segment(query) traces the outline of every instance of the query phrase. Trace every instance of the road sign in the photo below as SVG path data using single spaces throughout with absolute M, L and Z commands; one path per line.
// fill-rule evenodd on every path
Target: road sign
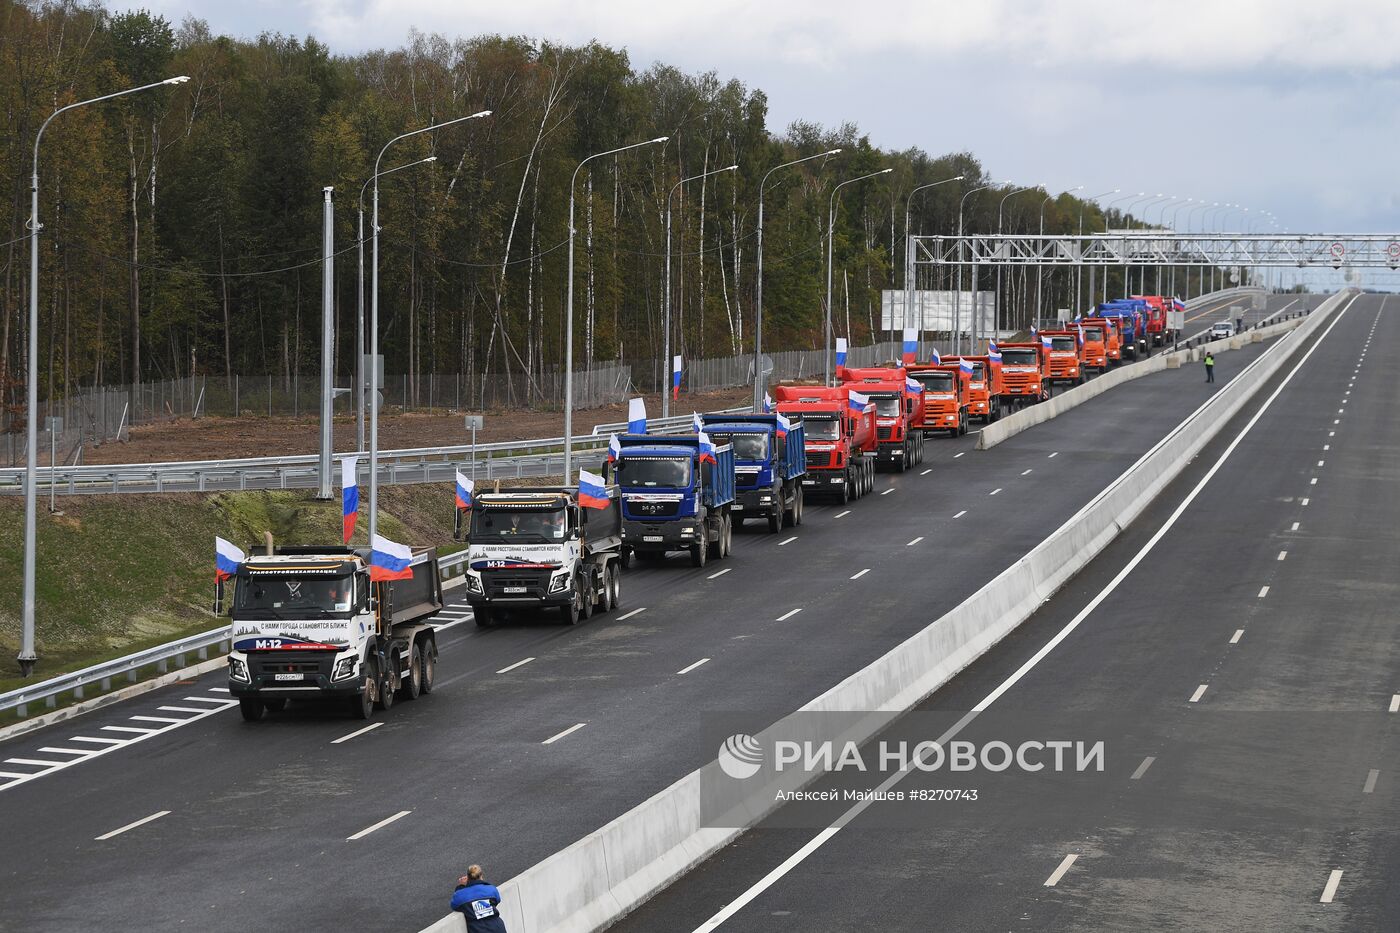
M 481 430 L 484 426 L 484 416 L 480 415 L 466 415 L 464 418 L 464 426 L 466 430 L 471 431 Z
M 1337 241 L 1330 244 L 1329 251 L 1335 261 L 1339 262 L 1345 258 L 1346 251 L 1345 246 L 1342 242 Z

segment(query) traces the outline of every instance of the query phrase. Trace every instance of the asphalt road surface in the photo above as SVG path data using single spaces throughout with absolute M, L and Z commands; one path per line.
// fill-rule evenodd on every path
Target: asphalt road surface
M 506 879 L 600 826 L 700 765 L 714 755 L 697 737 L 696 721 L 707 710 L 773 710 L 775 720 L 930 623 L 1040 541 L 1216 390 L 1196 367 L 1151 374 L 982 453 L 972 439 L 930 439 L 924 464 L 903 475 L 879 474 L 875 494 L 843 508 L 810 503 L 803 526 L 772 535 L 754 528 L 735 536 L 734 557 L 697 570 L 679 558 L 623 576 L 623 607 L 572 630 L 545 623 L 478 631 L 460 601 L 445 613 L 437 691 L 411 704 L 400 703 L 366 729 L 337 710 L 300 706 L 255 724 L 243 723 L 223 692 L 221 671 L 0 744 L 0 930 L 417 929 L 444 914 L 454 880 L 470 861 L 486 864 L 491 877 Z M 1161 591 L 1137 602 L 1153 618 L 1057 676 L 1104 693 L 1114 684 L 1133 686 L 1144 703 L 1155 686 L 1164 710 L 1181 699 L 1173 673 L 1206 681 L 1221 650 L 1196 602 L 1205 590 L 1187 582 L 1196 571 L 1163 558 Z M 960 857 L 947 850 L 921 849 L 919 868 L 901 861 L 900 876 L 946 877 L 955 870 L 960 890 L 997 894 L 966 904 L 955 889 L 884 890 L 875 895 L 894 917 L 964 916 L 973 929 L 982 917 L 1020 916 L 1021 896 L 1009 884 L 1040 882 L 1031 877 L 1063 838 L 1012 849 L 967 841 Z M 627 929 L 678 929 L 706 917 L 753 880 L 751 865 L 789 854 L 754 832 L 713 862 L 736 873 L 719 888 L 696 889 L 717 875 L 709 865 L 645 908 Z M 1336 400 L 1275 405 L 1290 428 L 1260 457 L 1269 485 L 1253 474 L 1240 481 L 1252 504 L 1222 506 L 1216 522 L 1254 520 L 1259 498 L 1282 481 L 1283 459 L 1313 446 L 1313 409 Z M 1305 374 L 1355 352 L 1378 299 L 1351 311 Z M 935 700 L 963 704 L 1030 636 L 1013 639 Z M 841 898 L 823 897 L 794 929 L 861 929 Z M 1362 444 L 1394 436 L 1375 394 L 1374 439 L 1357 439 L 1352 465 L 1331 459 L 1327 477 L 1365 471 Z M 1263 350 L 1260 345 L 1220 355 L 1222 384 Z M 1241 567 L 1243 541 L 1209 547 L 1213 563 Z M 1227 701 L 1245 675 L 1217 673 L 1213 702 Z M 1337 556 L 1351 553 L 1345 512 L 1335 513 Z M 1299 881 L 1327 860 L 1297 858 Z M 1269 604 L 1303 612 L 1302 593 Z M 1304 549 L 1282 572 L 1314 567 Z M 860 857 L 873 867 L 885 853 L 864 849 Z M 1065 879 L 1091 885 L 1085 865 Z M 1381 646 L 1366 652 L 1365 662 L 1382 664 Z M 777 889 L 807 899 L 814 887 Z M 1287 644 L 1253 637 L 1281 653 Z
M 1092 793 L 1063 793 L 1032 775 L 910 775 L 903 786 L 981 788 L 985 795 L 916 812 L 899 828 L 900 802 L 879 802 L 821 832 L 774 815 L 635 912 L 615 930 L 741 931 L 956 930 L 1114 931 L 1179 930 L 1394 930 L 1400 927 L 1400 827 L 1395 799 L 1400 766 L 1400 645 L 1394 637 L 1400 504 L 1400 429 L 1393 416 L 1399 390 L 1386 365 L 1400 342 L 1395 301 L 1364 295 L 1349 307 L 1292 377 L 1296 356 L 1134 525 L 1022 627 L 921 706 L 928 713 L 982 710 L 957 736 L 980 745 L 1027 721 L 1060 738 L 1107 738 L 1109 769 L 1085 779 Z

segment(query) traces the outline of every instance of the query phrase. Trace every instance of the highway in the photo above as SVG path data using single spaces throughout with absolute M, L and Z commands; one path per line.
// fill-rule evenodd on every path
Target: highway
M 570 630 L 547 623 L 478 631 L 460 601 L 447 611 L 435 694 L 361 724 L 310 706 L 247 725 L 230 711 L 220 672 L 0 744 L 0 811 L 11 843 L 0 856 L 5 896 L 0 930 L 69 930 L 99 923 L 117 929 L 339 929 L 350 922 L 373 929 L 417 930 L 443 914 L 454 878 L 473 860 L 502 881 L 613 818 L 714 756 L 696 737 L 696 718 L 706 710 L 772 710 L 774 719 L 863 666 L 955 605 L 1057 527 L 1213 392 L 1193 366 L 1138 379 L 986 452 L 972 450 L 973 438 L 929 440 L 926 463 L 905 475 L 879 474 L 875 495 L 845 507 L 810 504 L 803 526 L 775 535 L 753 529 L 735 537 L 734 558 L 696 570 L 678 558 L 624 575 L 622 609 Z M 1213 671 L 1190 669 L 1215 642 L 1196 642 L 1209 616 L 1180 603 L 1214 591 L 1181 584 L 1193 572 L 1172 562 L 1210 553 L 1213 572 L 1247 573 L 1238 545 L 1205 544 L 1209 531 L 1191 538 L 1187 556 L 1157 556 L 1164 573 L 1134 583 L 1133 631 L 1076 656 L 1058 687 L 1045 682 L 1034 701 L 1051 710 L 1065 682 L 1102 692 L 1104 703 L 1133 705 L 1159 686 L 1163 710 L 1182 698 L 1166 689 L 1172 673 L 1202 678 Z M 794 929 L 859 929 L 858 903 L 813 894 L 837 865 L 873 886 L 876 866 L 901 846 L 918 850 L 922 871 L 884 865 L 884 877 L 930 879 L 958 871 L 958 889 L 871 890 L 893 917 L 928 916 L 930 898 L 954 928 L 981 928 L 980 913 L 1023 901 L 985 896 L 973 907 L 961 895 L 979 886 L 1034 875 L 1044 851 L 1073 841 L 1049 838 L 1018 851 L 963 840 L 960 851 L 938 850 L 913 837 L 832 857 L 828 852 L 758 897 L 822 903 Z M 690 929 L 796 848 L 759 830 L 642 909 L 625 929 Z M 1078 580 L 1033 622 L 933 699 L 945 709 L 960 709 L 1055 623 L 1044 620 L 1082 588 Z M 1356 305 L 1309 365 L 1353 355 L 1380 299 Z M 1297 410 L 1288 433 L 1257 458 L 1274 484 L 1284 457 L 1299 457 Z M 1218 377 L 1224 383 L 1263 349 L 1258 345 L 1219 356 Z M 1218 520 L 1244 523 L 1263 509 L 1226 502 Z M 1062 652 L 1052 655 L 1017 692 L 1052 677 Z M 1257 475 L 1238 482 L 1253 501 L 1269 490 Z M 770 910 L 750 910 L 729 922 L 756 927 Z M 1268 314 L 1298 299 L 1271 296 Z M 1248 459 L 1242 446 L 1222 476 Z M 1376 413 L 1376 437 L 1394 435 Z M 1281 401 L 1269 417 L 1290 417 Z M 1345 513 L 1332 533 L 1348 533 Z M 1306 599 L 1287 599 L 1301 614 Z
M 616 930 L 992 930 L 1393 930 L 1400 926 L 1400 838 L 1395 789 L 1400 778 L 1400 645 L 1393 639 L 1400 477 L 1392 465 L 1400 440 L 1393 413 L 1399 393 L 1387 364 L 1400 344 L 1393 299 L 1365 295 L 1354 302 L 1302 363 L 1292 360 L 1134 525 L 1014 634 L 922 704 L 920 711 L 951 723 L 964 711 L 981 710 L 956 737 L 981 744 L 1028 722 L 1058 738 L 1107 738 L 1109 767 L 1090 793 L 1060 793 L 1031 776 L 910 775 L 904 787 L 982 787 L 985 797 L 903 819 L 895 801 L 840 813 L 822 827 L 801 828 L 781 810 L 628 917 Z M 891 728 L 890 735 L 917 732 L 918 714 Z

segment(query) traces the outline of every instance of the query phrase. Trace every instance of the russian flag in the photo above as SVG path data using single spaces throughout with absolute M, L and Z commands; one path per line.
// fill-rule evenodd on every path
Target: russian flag
M 634 398 L 629 401 L 628 418 L 628 433 L 635 434 L 645 434 L 647 430 L 647 422 L 644 399 L 640 398 Z
M 781 414 L 778 414 L 776 418 L 776 433 L 778 437 L 785 438 L 791 427 L 791 422 Z
M 1082 348 L 1085 344 L 1085 334 L 1081 323 L 1078 327 L 1078 346 Z
M 459 471 L 455 471 L 455 492 L 456 508 L 461 509 L 470 509 L 473 504 L 472 494 L 474 489 L 474 482 Z
M 844 366 L 846 362 L 848 350 L 848 342 L 846 338 L 842 337 L 835 337 L 835 365 L 838 367 Z
M 606 509 L 610 503 L 604 479 L 586 470 L 581 469 L 579 473 L 578 500 L 580 506 L 595 509 Z
M 959 359 L 959 367 L 960 373 L 970 378 L 975 375 L 975 368 L 973 362 L 967 359 Z
M 935 365 L 941 365 L 941 356 L 935 347 L 931 351 L 930 362 Z
M 855 412 L 862 414 L 869 410 L 870 402 L 869 397 L 859 392 L 851 391 L 848 396 L 848 407 Z
M 924 390 L 923 384 L 911 378 L 906 377 L 906 390 L 912 393 L 921 394 Z
M 1002 361 L 1002 357 L 995 341 L 989 341 L 988 348 L 988 352 L 989 362 L 994 365 L 1000 365 Z
M 410 565 L 412 557 L 410 547 L 394 542 L 377 534 L 372 537 L 371 552 L 370 580 L 375 582 L 410 579 L 413 575 Z
M 243 551 L 225 539 L 216 536 L 216 572 L 215 576 L 216 582 L 222 582 L 235 576 L 242 563 L 247 559 Z
M 672 387 L 673 399 L 678 399 L 682 379 L 683 365 L 683 357 L 677 354 L 673 359 Z
M 694 432 L 698 434 L 702 431 L 703 427 L 702 421 L 698 413 L 693 412 L 692 421 L 692 427 Z
M 621 451 L 620 444 L 616 434 L 611 434 L 607 450 L 607 462 L 614 463 L 619 459 Z
M 1186 303 L 1178 298 L 1173 298 L 1172 301 L 1174 309 L 1180 311 L 1184 311 L 1186 308 Z
M 766 413 L 771 413 L 774 409 L 774 404 L 770 394 L 765 392 L 763 403 L 763 411 Z
M 1041 345 L 1043 349 L 1048 350 L 1052 349 L 1053 345 L 1053 339 L 1049 336 L 1041 336 Z
M 902 358 L 905 363 L 912 363 L 916 361 L 917 351 L 917 345 L 916 332 L 914 328 L 904 328 L 903 333 L 903 351 Z
M 1038 331 L 1035 325 L 1031 324 L 1029 332 L 1031 337 L 1033 338 L 1037 335 Z
M 717 460 L 714 446 L 709 437 L 704 431 L 698 432 L 699 444 L 699 458 L 702 463 L 706 461 L 717 464 Z
M 1082 313 L 1076 313 L 1076 314 L 1073 320 L 1077 325 L 1082 319 Z
M 355 530 L 358 516 L 359 498 L 357 480 L 357 457 L 349 456 L 341 458 L 341 471 L 343 514 L 343 543 L 349 544 Z

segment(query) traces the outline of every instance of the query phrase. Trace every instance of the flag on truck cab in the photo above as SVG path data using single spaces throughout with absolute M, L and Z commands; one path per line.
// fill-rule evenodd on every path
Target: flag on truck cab
M 699 459 L 702 463 L 707 461 L 711 463 L 717 463 L 715 448 L 708 435 L 704 431 L 698 432 L 699 444 Z
M 835 337 L 835 365 L 839 367 L 844 366 L 846 362 L 848 350 L 848 342 L 846 338 L 842 337 Z
M 791 422 L 781 414 L 776 415 L 776 433 L 778 437 L 785 438 L 791 427 Z
M 357 457 L 349 456 L 341 458 L 341 472 L 343 515 L 343 543 L 349 543 L 353 535 L 358 518 L 359 498 L 357 480 Z
M 596 509 L 606 509 L 610 503 L 604 479 L 584 469 L 580 469 L 579 475 L 578 498 L 579 506 Z
M 973 362 L 967 359 L 959 359 L 959 369 L 961 374 L 969 378 L 975 377 L 975 368 Z
M 868 411 L 871 403 L 869 397 L 859 392 L 851 391 L 848 397 L 848 407 L 855 412 L 862 414 Z
M 700 433 L 703 429 L 703 424 L 701 418 L 697 413 L 693 412 L 692 421 L 692 428 L 695 433 Z
M 1078 346 L 1082 348 L 1085 344 L 1085 334 L 1081 323 L 1078 326 L 1078 339 L 1077 337 Z
M 683 363 L 683 357 L 677 354 L 673 359 L 672 388 L 673 399 L 678 399 L 682 379 Z
M 921 394 L 924 390 L 923 384 L 912 378 L 906 376 L 906 382 L 905 386 L 907 391 L 916 394 Z
M 1051 350 L 1053 346 L 1053 339 L 1049 336 L 1041 336 L 1041 345 L 1044 350 Z
M 1073 320 L 1077 325 L 1082 319 L 1082 313 L 1077 312 Z
M 634 398 L 629 401 L 628 418 L 628 433 L 635 434 L 645 434 L 647 430 L 647 422 L 644 399 L 640 398 Z
M 470 509 L 473 504 L 472 494 L 474 490 L 474 482 L 459 471 L 455 471 L 455 492 L 456 508 L 461 509 Z
M 1187 308 L 1185 302 L 1175 297 L 1172 300 L 1173 308 L 1178 311 L 1183 311 Z
M 763 409 L 764 413 L 771 413 L 774 409 L 774 404 L 770 394 L 765 392 L 763 402 Z
M 1031 324 L 1029 332 L 1031 337 L 1034 338 L 1037 336 L 1038 332 L 1037 327 L 1033 324 Z
M 989 363 L 993 365 L 1000 365 L 1002 362 L 1002 357 L 995 341 L 989 341 L 988 350 Z
M 246 559 L 244 552 L 233 544 L 222 538 L 216 536 L 216 582 L 221 582 L 236 576 L 239 568 Z
M 915 328 L 903 328 L 903 351 L 902 358 L 904 363 L 912 363 L 916 361 L 917 353 L 917 338 Z
M 621 451 L 620 444 L 616 434 L 611 434 L 607 450 L 607 462 L 614 463 L 619 459 Z
M 941 356 L 935 347 L 930 352 L 930 362 L 934 365 L 941 365 Z
M 413 575 L 410 565 L 412 558 L 411 550 L 408 546 L 396 543 L 377 534 L 371 537 L 371 555 L 370 579 L 375 582 L 405 579 L 410 579 Z

